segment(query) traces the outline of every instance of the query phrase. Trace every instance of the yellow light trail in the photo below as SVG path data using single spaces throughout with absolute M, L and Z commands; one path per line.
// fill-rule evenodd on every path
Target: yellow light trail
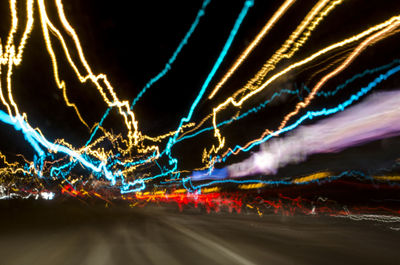
M 46 8 L 44 0 L 38 0 L 38 3 L 43 34 L 45 39 L 47 49 L 51 57 L 53 66 L 54 77 L 59 88 L 63 90 L 63 95 L 68 105 L 68 100 L 66 94 L 65 83 L 60 80 L 56 57 L 52 47 L 52 45 L 49 34 L 49 29 L 59 40 L 66 56 L 67 60 L 77 76 L 80 82 L 84 83 L 89 80 L 94 84 L 106 103 L 110 107 L 117 107 L 121 115 L 124 119 L 126 127 L 128 130 L 129 145 L 137 145 L 140 139 L 140 134 L 138 130 L 138 122 L 136 121 L 134 113 L 130 110 L 129 101 L 120 101 L 117 96 L 106 75 L 101 73 L 97 75 L 94 74 L 85 57 L 78 37 L 75 31 L 66 18 L 61 0 L 56 0 L 56 5 L 59 17 L 63 27 L 71 37 L 75 45 L 81 64 L 86 71 L 86 75 L 81 74 L 81 73 L 71 57 L 69 50 L 61 33 L 51 22 L 47 15 Z M 75 109 L 82 122 L 85 123 L 81 117 L 77 108 Z M 110 98 L 107 94 L 106 90 L 111 96 Z M 102 86 L 103 83 L 105 87 Z
M 39 0 L 38 2 L 40 14 L 40 18 L 42 26 L 42 30 L 48 52 L 51 58 L 53 69 L 53 75 L 58 88 L 62 90 L 62 94 L 65 101 L 68 107 L 72 107 L 77 115 L 79 119 L 85 126 L 89 128 L 89 126 L 84 120 L 76 104 L 70 102 L 67 95 L 66 89 L 66 85 L 64 81 L 60 79 L 56 55 L 53 49 L 52 50 L 52 45 L 50 37 L 48 28 L 50 27 L 51 32 L 59 39 L 66 54 L 67 59 L 72 66 L 74 70 L 78 71 L 73 63 L 65 43 L 62 37 L 60 32 L 53 26 L 47 16 L 43 0 Z
M 218 187 L 213 187 L 209 188 L 203 188 L 201 189 L 201 193 L 205 194 L 208 193 L 219 192 L 220 190 L 220 188 Z
M 332 175 L 331 174 L 330 172 L 318 172 L 305 177 L 296 178 L 293 182 L 295 184 L 306 183 L 311 181 L 323 179 L 328 177 Z
M 3 104 L 7 109 L 8 114 L 10 115 L 11 119 L 20 123 L 22 121 L 16 120 L 15 116 L 20 115 L 27 123 L 27 117 L 25 113 L 20 114 L 18 107 L 12 96 L 12 76 L 14 67 L 20 65 L 22 61 L 22 57 L 25 46 L 33 27 L 34 20 L 33 17 L 33 8 L 34 0 L 26 0 L 26 25 L 21 37 L 18 45 L 15 44 L 16 40 L 15 36 L 17 33 L 19 20 L 18 19 L 18 15 L 16 7 L 17 1 L 15 0 L 11 0 L 9 3 L 11 18 L 11 26 L 4 51 L 0 39 L 0 78 L 2 73 L 2 67 L 7 66 L 6 75 L 7 100 L 5 97 L 3 91 L 2 82 L 0 82 L 0 98 Z M 34 128 L 38 133 L 43 136 L 41 132 L 38 128 Z M 33 169 L 32 163 L 30 163 Z
M 53 24 L 48 17 L 44 0 L 38 0 L 39 11 L 43 34 L 45 40 L 46 46 L 51 58 L 53 66 L 54 77 L 59 88 L 62 89 L 64 98 L 67 104 L 74 107 L 78 116 L 83 123 L 86 124 L 79 112 L 76 106 L 68 101 L 65 82 L 60 80 L 57 60 L 50 37 L 49 31 L 59 40 L 65 55 L 66 59 L 81 83 L 90 81 L 94 84 L 106 103 L 110 107 L 117 107 L 121 115 L 123 116 L 128 133 L 128 142 L 121 138 L 121 142 L 127 145 L 123 148 L 116 147 L 122 155 L 130 154 L 132 147 L 136 146 L 139 153 L 157 152 L 154 158 L 145 161 L 146 163 L 153 161 L 159 157 L 159 149 L 157 145 L 144 146 L 143 140 L 149 140 L 155 142 L 159 142 L 176 132 L 172 132 L 155 137 L 146 136 L 141 134 L 138 129 L 138 122 L 136 121 L 134 113 L 130 110 L 128 101 L 120 101 L 117 96 L 113 88 L 109 82 L 106 75 L 101 73 L 97 75 L 94 74 L 86 59 L 77 34 L 66 18 L 61 0 L 55 0 L 58 14 L 63 28 L 73 40 L 78 56 L 80 65 L 85 70 L 80 71 L 77 65 L 72 58 L 70 50 L 62 34 Z M 82 153 L 85 152 L 105 161 L 112 153 L 111 151 L 106 153 L 102 149 L 95 151 L 91 150 L 92 145 L 80 149 L 76 152 Z M 184 126 L 184 129 L 195 125 L 191 123 Z M 133 171 L 137 166 L 131 168 L 127 171 Z M 112 135 L 108 134 L 108 138 L 113 139 Z
M 172 193 L 177 193 L 177 194 L 181 193 L 185 193 L 188 191 L 185 189 L 178 189 L 176 190 Z
M 29 174 L 29 172 L 23 168 L 23 166 L 19 164 L 21 163 L 15 162 L 11 163 L 7 161 L 7 159 L 5 155 L 0 152 L 0 158 L 4 164 L 5 166 L 4 168 L 0 168 L 0 176 L 3 176 L 9 174 L 13 174 L 22 173 Z
M 240 189 L 246 189 L 244 190 L 251 189 L 255 189 L 262 188 L 266 186 L 266 184 L 262 183 L 257 183 L 253 184 L 242 184 L 237 187 Z
M 373 176 L 374 179 L 378 180 L 393 181 L 400 181 L 400 176 Z
M 345 59 L 352 50 L 354 50 L 354 47 L 349 47 L 351 48 L 346 49 L 331 56 L 330 56 L 325 60 L 324 60 L 320 63 L 315 64 L 309 67 L 305 67 L 304 70 L 306 70 L 310 68 L 315 68 L 320 65 L 327 64 L 326 66 L 322 67 L 317 70 L 307 78 L 307 80 L 305 83 L 305 85 L 311 81 L 316 76 L 326 71 L 336 65 L 342 61 L 346 60 Z M 332 60 L 333 60 L 333 61 L 329 63 L 326 63 Z M 339 56 L 341 57 L 337 58 L 335 58 Z
M 170 136 L 171 136 L 175 135 L 177 131 L 171 131 L 162 135 L 156 136 L 158 137 L 153 137 L 145 135 L 144 134 L 143 139 L 149 140 L 153 142 L 160 142 L 164 139 Z M 193 123 L 188 123 L 183 125 L 180 131 L 181 131 L 182 133 L 185 128 L 189 128 L 195 126 L 196 124 L 192 122 Z
M 310 103 L 312 99 L 316 94 L 321 86 L 330 78 L 337 74 L 349 65 L 366 47 L 375 43 L 392 34 L 397 31 L 393 31 L 396 27 L 400 26 L 400 21 L 397 22 L 388 27 L 371 36 L 360 44 L 347 58 L 344 62 L 331 72 L 323 77 L 313 89 L 307 98 L 302 102 L 298 103 L 295 110 L 287 115 L 282 122 L 279 128 L 280 131 L 286 124 L 289 119 L 293 116 L 298 113 L 300 109 L 306 107 Z M 262 136 L 249 142 L 244 146 L 233 153 L 236 154 L 242 150 L 245 149 L 252 144 L 262 139 L 269 134 L 275 133 L 270 130 L 265 130 Z M 229 152 L 233 152 L 230 147 L 222 156 L 222 157 L 226 156 Z
M 256 37 L 253 41 L 240 56 L 237 60 L 210 94 L 209 99 L 212 99 L 214 96 L 223 85 L 237 69 L 247 57 L 259 43 L 265 36 L 275 24 L 290 7 L 296 0 L 286 0 L 274 14 L 270 19 L 265 25 L 261 31 Z
M 59 143 L 81 154 L 86 153 L 104 162 L 116 154 L 115 149 L 123 156 L 128 155 L 129 159 L 124 158 L 124 163 L 132 163 L 133 165 L 121 170 L 123 174 L 132 173 L 142 164 L 151 163 L 160 157 L 159 147 L 155 145 L 144 145 L 145 140 L 159 143 L 178 132 L 170 132 L 154 137 L 141 134 L 135 115 L 131 110 L 127 100 L 120 100 L 104 73 L 95 74 L 87 61 L 78 36 L 66 17 L 61 0 L 55 0 L 55 6 L 62 28 L 57 28 L 56 23 L 49 18 L 47 11 L 48 2 L 43 0 L 37 0 L 40 23 L 45 44 L 51 60 L 54 80 L 62 93 L 67 106 L 74 109 L 80 121 L 88 127 L 91 132 L 96 128 L 105 134 L 83 147 L 75 148 L 63 139 L 57 139 L 54 143 Z M 310 103 L 320 88 L 332 78 L 339 74 L 349 65 L 369 46 L 397 32 L 400 25 L 400 16 L 397 16 L 342 41 L 329 46 L 294 64 L 275 74 L 265 81 L 265 77 L 282 59 L 291 57 L 305 44 L 312 32 L 320 23 L 342 0 L 319 0 L 280 48 L 273 55 L 247 85 L 213 109 L 212 113 L 204 119 L 196 126 L 195 122 L 186 124 L 181 127 L 182 135 L 198 129 L 211 117 L 214 130 L 214 135 L 218 140 L 218 145 L 214 146 L 208 151 L 204 149 L 204 156 L 209 158 L 211 153 L 218 153 L 226 143 L 217 126 L 217 114 L 229 106 L 238 107 L 261 91 L 265 89 L 273 82 L 293 70 L 301 67 L 332 51 L 347 45 L 359 43 L 344 59 L 340 58 L 325 68 L 330 69 L 332 65 L 341 64 L 320 79 L 306 99 L 296 105 L 295 110 L 284 117 L 279 129 L 283 128 L 289 120 Z M 119 134 L 115 135 L 100 126 L 90 128 L 81 115 L 76 105 L 69 101 L 67 94 L 67 86 L 62 77 L 52 38 L 56 38 L 60 44 L 66 60 L 78 79 L 82 83 L 90 82 L 94 84 L 107 106 L 116 108 L 123 119 L 128 132 L 128 140 Z M 26 0 L 26 23 L 23 31 L 19 32 L 19 19 L 17 11 L 17 0 L 9 0 L 11 20 L 11 25 L 4 47 L 0 38 L 0 100 L 14 120 L 16 115 L 21 115 L 26 122 L 28 116 L 24 113 L 20 114 L 17 104 L 13 97 L 12 77 L 15 69 L 22 61 L 24 49 L 34 24 L 34 0 Z M 210 95 L 210 100 L 240 66 L 271 29 L 293 4 L 296 0 L 286 0 L 274 14 L 253 41 L 239 57 Z M 0 173 L 28 173 L 17 163 L 8 163 L 4 156 L 0 154 L 7 168 L 0 168 Z M 301 183 L 324 178 L 328 176 L 329 172 L 321 172 L 308 176 L 295 179 L 292 183 Z M 60 161 L 73 161 L 73 158 L 66 156 L 55 161 L 44 161 L 44 167 L 49 168 Z M 242 189 L 261 188 L 264 184 L 250 184 L 238 186 Z M 112 145 L 113 150 L 105 150 L 101 144 L 106 141 Z M 202 189 L 203 193 L 219 191 L 219 187 Z M 140 155 L 133 156 L 132 147 L 136 147 Z M 397 176 L 376 177 L 376 179 L 392 178 L 397 181 Z M 274 131 L 266 130 L 263 134 L 262 138 Z M 154 194 L 164 195 L 166 191 L 155 191 Z M 36 171 L 33 161 L 29 170 Z M 79 178 L 71 179 L 71 183 L 77 182 Z M 72 39 L 72 47 L 66 44 Z M 156 153 L 151 157 L 143 154 Z M 7 86 L 3 86 L 3 77 Z M 256 140 L 246 144 L 245 148 Z M 57 150 L 49 150 L 56 154 Z M 140 158 L 142 162 L 135 164 Z M 39 129 L 35 128 L 38 132 L 42 134 Z M 71 39 L 66 39 L 65 34 Z M 249 90 L 249 94 L 243 94 Z M 183 132 L 187 128 L 191 130 Z
M 13 72 L 13 67 L 19 65 L 21 62 L 22 54 L 24 50 L 26 42 L 31 31 L 33 27 L 33 0 L 27 0 L 27 6 L 26 4 L 27 12 L 27 20 L 24 32 L 23 33 L 19 45 L 16 47 L 14 38 L 18 28 L 18 19 L 16 5 L 16 0 L 10 0 L 9 2 L 11 17 L 11 28 L 9 32 L 4 50 L 0 40 L 0 99 L 7 109 L 8 113 L 13 117 L 13 112 L 9 104 L 11 104 L 15 113 L 19 114 L 18 108 L 12 96 L 11 89 L 11 79 Z M 7 66 L 6 83 L 8 97 L 9 103 L 5 98 L 3 93 L 2 82 L 2 70 L 3 66 Z
M 18 45 L 16 43 L 15 36 L 17 33 L 19 20 L 16 6 L 17 0 L 10 0 L 9 3 L 11 18 L 11 27 L 9 32 L 4 50 L 0 38 L 0 99 L 4 106 L 5 106 L 10 117 L 13 122 L 17 122 L 21 125 L 22 120 L 18 120 L 15 116 L 20 116 L 23 120 L 27 122 L 27 116 L 25 112 L 21 114 L 15 101 L 12 94 L 12 77 L 14 68 L 22 63 L 22 57 L 26 43 L 33 28 L 33 6 L 34 0 L 26 0 L 26 24 Z M 6 66 L 6 79 L 5 77 L 7 92 L 7 100 L 4 95 L 2 86 L 3 80 L 2 75 L 4 66 Z M 28 130 L 34 130 L 43 136 L 42 132 L 37 128 Z
M 245 87 L 237 91 L 232 97 L 237 97 L 238 95 L 243 93 L 247 90 L 253 90 L 260 86 L 265 77 L 270 71 L 274 70 L 276 65 L 284 58 L 288 59 L 292 57 L 306 42 L 309 38 L 314 30 L 319 24 L 336 6 L 340 4 L 344 0 L 338 0 L 330 2 L 327 0 L 322 0 L 317 3 L 307 15 L 296 29 L 285 42 L 282 46 L 264 65 L 261 69 L 245 86 Z
M 282 58 L 289 58 L 293 56 L 293 54 L 301 48 L 311 35 L 312 32 L 329 12 L 332 10 L 344 0 L 338 0 L 330 2 L 330 0 L 320 0 L 311 10 L 306 16 L 296 29 L 285 42 L 279 50 L 267 61 L 259 72 L 250 80 L 246 86 L 235 93 L 233 98 L 247 90 L 251 90 L 256 88 L 255 83 L 260 84 L 267 73 L 275 68 L 275 66 Z M 240 66 L 235 64 L 217 85 L 209 97 L 210 100 L 221 87 L 236 70 Z M 254 48 L 250 44 L 246 50 Z M 240 64 L 244 61 L 244 57 L 240 62 Z M 302 38 L 298 38 L 302 35 Z

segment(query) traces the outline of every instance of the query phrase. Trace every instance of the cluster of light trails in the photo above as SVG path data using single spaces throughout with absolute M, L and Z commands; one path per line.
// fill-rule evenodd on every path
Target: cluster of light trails
M 287 22 L 300 3 L 293 0 L 286 0 L 268 17 L 263 18 L 263 26 L 242 51 L 231 50 L 248 18 L 257 7 L 257 1 L 244 0 L 234 22 L 221 19 L 221 23 L 232 24 L 229 34 L 219 33 L 226 41 L 208 74 L 193 99 L 183 99 L 190 107 L 177 117 L 172 132 L 145 134 L 135 110 L 137 103 L 144 101 L 143 96 L 155 83 L 167 76 L 184 49 L 190 47 L 193 37 L 215 3 L 210 0 L 203 0 L 188 30 L 160 72 L 152 77 L 132 98 L 121 99 L 116 87 L 105 73 L 95 73 L 96 66 L 90 65 L 85 54 L 76 26 L 71 23 L 61 0 L 50 1 L 38 0 L 9 0 L 10 27 L 7 36 L 0 36 L 0 120 L 7 130 L 13 130 L 22 135 L 34 155 L 30 157 L 17 153 L 9 157 L 1 154 L 0 183 L 2 188 L 49 197 L 51 187 L 57 187 L 52 191 L 77 197 L 94 196 L 108 201 L 112 197 L 127 199 L 137 206 L 144 201 L 175 201 L 181 206 L 189 203 L 206 205 L 207 209 L 217 209 L 222 205 L 239 210 L 244 206 L 260 210 L 255 204 L 242 202 L 243 197 L 221 195 L 224 185 L 233 185 L 238 192 L 284 186 L 311 185 L 316 182 L 336 180 L 350 176 L 397 185 L 398 179 L 396 174 L 385 169 L 374 176 L 349 170 L 338 173 L 331 171 L 318 171 L 305 176 L 289 176 L 282 178 L 275 176 L 280 168 L 288 164 L 305 161 L 312 154 L 336 152 L 355 145 L 394 136 L 400 132 L 399 121 L 398 92 L 385 92 L 364 100 L 375 89 L 385 86 L 385 82 L 396 79 L 400 70 L 400 62 L 396 55 L 379 65 L 373 63 L 355 71 L 352 66 L 365 61 L 364 54 L 378 46 L 388 45 L 400 30 L 400 15 L 395 12 L 379 23 L 354 30 L 349 27 L 345 34 L 338 34 L 338 39 L 325 46 L 308 45 L 319 40 L 313 38 L 321 28 L 329 27 L 329 21 L 336 16 L 336 11 L 346 8 L 345 0 L 319 0 L 306 12 L 304 17 L 300 14 L 284 42 L 276 45 L 274 32 Z M 60 89 L 66 106 L 74 109 L 77 119 L 88 130 L 81 146 L 72 144 L 67 134 L 51 142 L 45 132 L 31 125 L 29 113 L 23 112 L 14 95 L 19 88 L 13 82 L 25 55 L 34 28 L 40 28 L 45 50 L 50 58 L 54 88 Z M 65 77 L 65 68 L 73 73 L 81 89 L 94 89 L 103 101 L 103 110 L 99 110 L 100 121 L 90 124 L 79 103 L 69 99 L 68 90 L 76 83 Z M 231 80 L 238 78 L 261 49 L 271 44 L 278 48 L 259 65 L 255 73 L 249 72 L 241 86 Z M 107 118 L 113 114 L 118 113 L 120 128 L 116 131 L 105 125 Z M 180 154 L 176 149 L 193 147 L 196 153 L 190 152 L 191 167 L 182 162 L 187 154 Z M 229 134 L 237 128 L 246 128 L 246 135 L 236 139 Z M 269 112 L 275 105 L 282 105 L 283 113 Z M 307 122 L 313 123 L 316 118 L 321 119 L 311 125 L 299 126 Z M 230 160 L 236 155 L 240 155 L 242 161 Z M 303 83 L 293 87 L 287 83 Z M 292 130 L 291 136 L 284 135 Z M 256 118 L 257 127 L 252 124 Z M 36 186 L 30 189 L 22 187 Z

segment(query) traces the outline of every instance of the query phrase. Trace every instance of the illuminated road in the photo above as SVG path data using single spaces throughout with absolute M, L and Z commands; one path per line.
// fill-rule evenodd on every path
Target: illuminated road
M 59 210 L 50 207 L 46 210 L 28 210 L 28 213 L 21 214 L 21 207 L 14 207 L 2 211 L 8 212 L 9 220 L 2 219 L 2 230 L 0 242 L 0 264 L 14 265 L 29 264 L 86 264 L 90 265 L 135 264 L 397 264 L 400 254 L 397 250 L 400 240 L 400 235 L 386 226 L 345 219 L 307 216 L 293 217 L 274 215 L 262 217 L 243 215 L 186 213 L 182 214 L 164 209 L 101 209 Z

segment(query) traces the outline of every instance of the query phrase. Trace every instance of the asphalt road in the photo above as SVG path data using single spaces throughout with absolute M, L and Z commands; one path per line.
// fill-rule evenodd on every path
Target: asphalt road
M 49 264 L 53 265 L 62 264 L 106 265 L 125 264 L 308 264 L 399 264 L 400 260 L 400 233 L 391 229 L 387 226 L 374 223 L 330 217 L 263 215 L 262 219 L 256 215 L 219 214 L 181 213 L 164 208 L 133 208 L 123 207 L 109 210 L 99 207 L 94 210 L 87 206 L 77 210 L 49 207 L 44 210 L 33 207 L 29 208 L 9 206 L 2 210 L 0 245 L 0 265 Z

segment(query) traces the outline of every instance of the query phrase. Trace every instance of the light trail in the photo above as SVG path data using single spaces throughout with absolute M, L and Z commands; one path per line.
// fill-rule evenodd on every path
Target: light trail
M 341 150 L 343 148 L 349 146 L 395 134 L 400 131 L 394 124 L 398 124 L 394 121 L 399 118 L 398 110 L 396 102 L 398 92 L 391 92 L 371 99 L 345 113 L 321 122 L 322 126 L 318 124 L 300 129 L 300 133 L 294 135 L 286 142 L 279 139 L 274 143 L 271 144 L 272 152 L 267 148 L 269 152 L 263 152 L 257 153 L 247 160 L 233 165 L 226 168 L 216 170 L 215 172 L 208 170 L 201 172 L 194 172 L 190 178 L 194 180 L 209 179 L 223 179 L 229 176 L 238 177 L 261 173 L 268 174 L 274 174 L 279 167 L 295 161 L 302 161 L 310 154 Z M 309 111 L 294 123 L 266 136 L 251 144 L 244 147 L 237 146 L 218 160 L 224 162 L 230 154 L 234 154 L 239 151 L 248 151 L 257 145 L 263 144 L 272 138 L 289 131 L 293 130 L 306 120 L 321 116 L 328 116 L 336 113 L 342 111 L 352 104 L 357 101 L 379 83 L 400 71 L 400 65 L 382 74 L 367 86 L 363 88 L 357 93 L 353 95 L 346 101 L 333 108 L 327 109 L 325 108 L 319 111 Z M 337 129 L 338 119 L 340 124 L 348 124 Z M 360 130 L 351 130 L 354 126 Z M 328 141 L 330 135 L 333 142 Z M 325 135 L 320 133 L 325 131 Z
M 329 115 L 333 114 L 349 106 L 354 102 L 367 93 L 374 87 L 378 84 L 399 71 L 400 71 L 400 67 L 398 66 L 394 68 L 381 75 L 372 82 L 366 87 L 360 90 L 357 94 L 353 96 L 347 101 L 339 105 L 335 108 L 327 110 L 309 112 L 292 125 L 285 128 L 278 132 L 274 135 L 269 135 L 257 143 L 250 146 L 246 146 L 245 148 L 237 147 L 229 153 L 225 155 L 220 159 L 224 162 L 228 156 L 240 150 L 247 151 L 259 144 L 268 140 L 272 137 L 287 131 L 292 130 L 300 125 L 304 120 L 313 118 L 314 117 Z M 204 173 L 199 173 L 197 178 L 195 175 L 192 179 L 200 180 L 206 175 L 208 179 L 219 178 L 224 178 L 228 176 L 227 172 L 222 173 L 218 171 L 216 171 L 210 176 L 207 169 Z M 166 174 L 160 174 L 162 175 L 142 179 L 126 185 L 127 190 L 126 192 L 132 192 L 138 189 L 130 190 L 128 189 L 132 186 L 135 186 L 141 183 L 161 177 Z M 271 184 L 278 184 L 282 182 L 274 182 Z M 215 173 L 218 172 L 218 174 Z
M 43 33 L 46 42 L 46 46 L 52 60 L 54 73 L 54 77 L 59 88 L 63 90 L 64 99 L 67 100 L 66 96 L 65 83 L 60 81 L 56 57 L 53 50 L 49 34 L 49 29 L 59 40 L 63 48 L 67 60 L 74 71 L 80 82 L 85 83 L 88 79 L 94 84 L 108 106 L 109 107 L 116 107 L 123 118 L 128 131 L 128 139 L 130 145 L 137 145 L 139 140 L 140 134 L 138 130 L 138 122 L 136 121 L 134 113 L 130 110 L 128 101 L 120 101 L 105 74 L 94 74 L 85 57 L 78 37 L 75 31 L 66 18 L 61 0 L 56 0 L 56 5 L 59 17 L 62 23 L 63 28 L 66 30 L 73 40 L 81 63 L 86 72 L 86 75 L 82 75 L 77 66 L 72 59 L 69 50 L 61 33 L 50 21 L 47 15 L 45 4 L 43 0 L 38 0 L 41 21 Z M 111 97 L 107 96 L 106 91 L 111 95 Z M 104 84 L 105 88 L 101 85 Z
M 191 26 L 189 30 L 184 37 L 171 57 L 166 64 L 161 72 L 152 78 L 150 80 L 145 86 L 139 93 L 133 101 L 130 108 L 133 109 L 133 108 L 140 99 L 151 86 L 163 77 L 164 77 L 171 68 L 172 65 L 175 61 L 179 54 L 183 48 L 187 43 L 189 39 L 197 27 L 199 23 L 201 18 L 205 15 L 205 12 L 206 8 L 211 1 L 212 0 L 204 0 L 200 10 L 198 12 L 194 21 Z
M 400 16 L 395 16 L 390 19 L 382 23 L 372 27 L 366 30 L 361 33 L 329 46 L 296 63 L 292 64 L 288 67 L 274 75 L 266 81 L 258 88 L 252 91 L 237 101 L 232 97 L 230 97 L 213 109 L 212 120 L 214 131 L 214 135 L 218 141 L 218 146 L 213 145 L 207 153 L 207 157 L 212 153 L 217 153 L 225 144 L 225 139 L 221 134 L 217 126 L 217 113 L 231 105 L 235 107 L 239 107 L 246 101 L 264 89 L 274 81 L 291 71 L 302 66 L 331 51 L 357 41 L 377 31 L 379 32 L 367 39 L 367 41 L 358 46 L 358 49 L 353 52 L 352 56 L 349 56 L 347 61 L 340 68 L 323 78 L 317 86 L 315 86 L 314 93 L 316 93 L 321 86 L 330 78 L 342 70 L 370 43 L 384 34 L 389 32 L 399 25 Z M 280 127 L 284 126 L 286 122 L 285 119 Z M 313 95 L 309 97 L 311 101 Z M 305 105 L 310 102 L 307 100 Z
M 252 42 L 240 56 L 238 59 L 221 80 L 210 94 L 209 99 L 212 99 L 217 92 L 242 63 L 246 58 L 266 35 L 275 24 L 279 20 L 295 1 L 296 0 L 286 0 L 268 21 L 260 32 Z
M 171 149 L 176 142 L 182 127 L 184 123 L 188 123 L 191 119 L 195 109 L 203 96 L 208 86 L 216 72 L 220 66 L 230 47 L 248 11 L 254 4 L 253 0 L 246 0 L 242 9 L 226 42 L 211 71 L 204 82 L 198 95 L 192 104 L 188 113 L 187 116 L 181 119 L 175 134 L 170 138 L 169 138 L 166 149 L 166 153 L 170 158 L 170 165 L 175 164 L 173 171 L 177 170 L 176 169 L 177 160 L 171 157 Z
M 334 1 L 324 0 L 320 0 L 312 9 L 303 20 L 296 29 L 285 42 L 263 66 L 259 72 L 246 84 L 246 86 L 234 93 L 233 98 L 235 98 L 239 95 L 243 93 L 247 90 L 253 90 L 260 86 L 265 77 L 270 71 L 274 70 L 276 65 L 283 59 L 289 59 L 304 45 L 311 35 L 313 30 L 316 28 L 323 19 L 325 17 L 338 5 L 342 2 L 342 0 Z

